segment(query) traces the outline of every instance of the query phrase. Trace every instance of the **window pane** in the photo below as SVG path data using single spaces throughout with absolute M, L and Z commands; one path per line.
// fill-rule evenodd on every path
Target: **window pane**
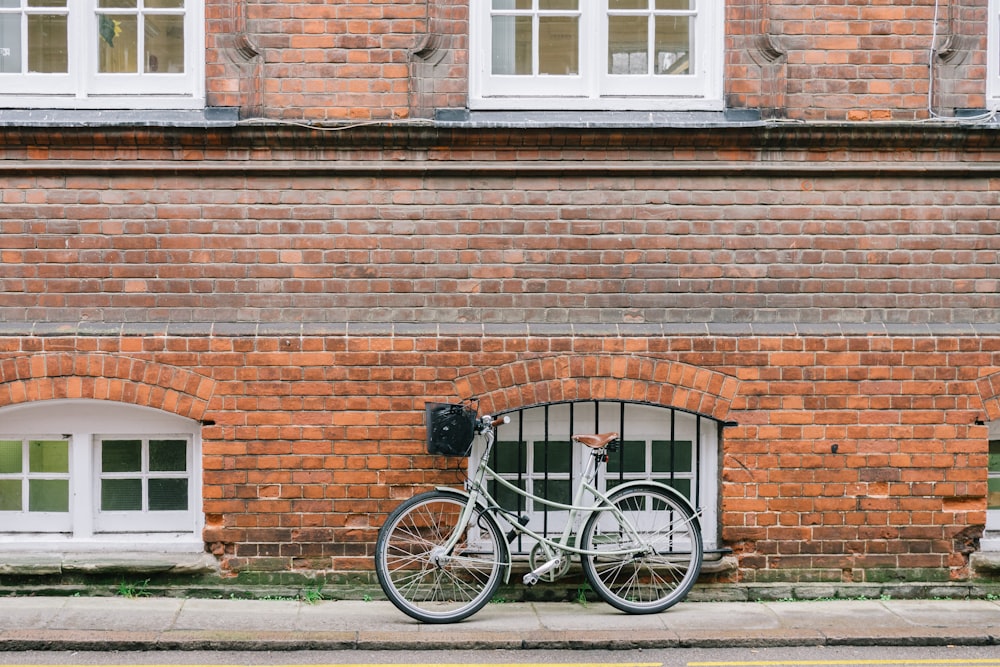
M 540 17 L 539 22 L 539 74 L 548 75 L 575 75 L 579 73 L 579 22 L 576 16 Z
M 543 441 L 534 442 L 533 463 L 533 471 L 541 473 L 547 471 L 551 473 L 567 473 L 571 471 L 572 453 L 572 444 L 568 441 L 551 441 L 547 443 Z
M 141 470 L 141 456 L 142 442 L 138 440 L 103 440 L 102 445 L 102 472 L 108 473 L 121 472 L 136 472 Z
M 677 471 L 688 472 L 692 470 L 692 441 L 677 441 L 671 446 L 670 441 L 654 441 L 652 452 L 652 471 L 661 472 Z
M 29 512 L 68 512 L 69 507 L 69 480 L 41 480 L 33 479 L 28 481 L 29 487 Z
M 676 10 L 687 11 L 695 9 L 695 0 L 656 0 L 656 9 L 663 10 Z
M 492 451 L 490 465 L 497 473 L 516 473 L 524 470 L 526 454 L 518 442 L 512 441 L 503 442 L 497 441 Z
M 678 491 L 686 498 L 691 499 L 691 479 L 659 479 L 657 481 Z
M 21 49 L 20 14 L 0 14 L 0 73 L 22 73 Z
M 520 10 L 532 9 L 532 0 L 493 0 L 492 8 L 495 10 L 511 10 L 515 9 Z
M 634 9 L 648 9 L 649 4 L 647 0 L 609 0 L 609 9 L 613 10 Z
M 97 6 L 104 8 L 137 8 L 137 0 L 100 0 Z
M 525 501 L 524 497 L 512 490 L 497 484 L 495 490 L 491 488 L 490 491 L 497 502 L 499 506 L 510 511 L 518 511 L 524 508 Z M 519 489 L 524 489 L 524 481 L 507 480 Z
M 22 458 L 23 454 L 22 449 L 22 442 L 19 440 L 4 440 L 0 442 L 0 473 L 18 473 L 22 472 L 23 468 Z
M 578 1 L 580 0 L 540 0 L 539 7 L 542 10 L 553 10 L 572 11 L 577 9 Z
M 148 483 L 149 501 L 149 511 L 155 511 L 188 510 L 188 479 L 150 479 Z
M 643 74 L 648 73 L 648 16 L 610 16 L 608 19 L 609 73 L 618 75 Z
M 617 473 L 621 472 L 630 473 L 643 473 L 647 472 L 645 455 L 646 449 L 644 441 L 624 441 L 617 452 L 610 453 L 607 464 L 607 471 L 610 473 Z
M 0 8 L 20 8 L 20 0 L 0 0 Z
M 1000 509 L 1000 478 L 990 478 L 988 481 L 988 509 L 993 510 Z
M 183 8 L 184 4 L 184 0 L 146 0 L 144 4 L 144 8 Z
M 655 50 L 656 54 L 656 74 L 665 75 L 682 75 L 691 74 L 692 66 L 690 59 L 692 45 L 690 36 L 691 18 L 684 16 L 657 16 L 656 21 Z
M 22 484 L 21 480 L 0 480 L 0 511 L 22 511 Z
M 28 16 L 28 71 L 39 73 L 68 73 L 68 66 L 67 15 L 51 15 L 40 14 Z
M 66 7 L 67 0 L 28 0 L 28 7 Z M 17 0 L 13 0 L 13 6 L 16 6 Z
M 145 72 L 150 73 L 184 73 L 184 19 L 183 15 L 146 15 L 144 20 L 145 42 Z
M 33 473 L 65 473 L 69 471 L 69 451 L 68 441 L 58 441 L 29 441 L 29 471 Z
M 149 471 L 183 471 L 187 469 L 186 440 L 150 440 L 149 445 Z
M 118 15 L 102 14 L 99 18 L 98 26 L 99 34 L 99 72 L 104 73 L 134 73 L 138 72 L 137 61 L 137 15 Z
M 492 73 L 498 75 L 532 75 L 532 21 L 530 17 L 496 16 L 493 20 L 493 34 Z
M 571 484 L 569 480 L 553 480 L 536 480 L 533 485 L 534 494 L 554 502 L 565 504 L 570 504 L 572 500 L 572 495 Z M 540 508 L 536 502 L 536 509 Z M 553 507 L 548 509 L 553 512 Z
M 138 511 L 142 509 L 142 484 L 140 479 L 104 479 L 101 483 L 101 511 Z

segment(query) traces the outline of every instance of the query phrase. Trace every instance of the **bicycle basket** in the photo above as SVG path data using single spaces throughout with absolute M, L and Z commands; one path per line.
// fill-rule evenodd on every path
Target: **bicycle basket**
M 425 418 L 427 433 L 427 451 L 432 454 L 463 457 L 468 455 L 475 433 L 477 415 L 474 409 L 458 404 L 428 403 L 425 408 Z

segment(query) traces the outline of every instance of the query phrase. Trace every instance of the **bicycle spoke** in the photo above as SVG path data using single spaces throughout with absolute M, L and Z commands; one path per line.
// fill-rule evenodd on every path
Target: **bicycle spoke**
M 613 493 L 610 499 L 619 511 L 606 507 L 596 509 L 584 526 L 581 539 L 585 549 L 592 552 L 583 556 L 584 569 L 593 588 L 609 603 L 629 613 L 650 613 L 663 610 L 684 598 L 697 577 L 701 561 L 700 535 L 689 511 L 660 486 L 640 485 Z
M 414 618 L 426 622 L 453 622 L 471 615 L 489 601 L 503 577 L 508 563 L 506 543 L 492 518 L 475 510 L 472 522 L 464 528 L 450 554 L 446 550 L 462 516 L 468 496 L 441 490 L 418 495 L 397 508 L 380 531 L 376 547 L 376 572 L 387 597 L 400 609 Z

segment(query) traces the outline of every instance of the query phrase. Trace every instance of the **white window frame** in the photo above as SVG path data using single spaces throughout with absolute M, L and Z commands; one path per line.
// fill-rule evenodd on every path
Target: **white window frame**
M 988 32 L 987 45 L 987 84 L 986 88 L 987 106 L 992 109 L 1000 108 L 1000 0 L 988 0 L 988 15 L 987 28 Z
M 72 469 L 71 460 L 67 473 L 43 473 L 30 471 L 29 464 L 30 458 L 29 443 L 33 441 L 63 441 L 71 449 L 68 439 L 60 435 L 39 433 L 20 437 L 0 436 L 0 440 L 16 441 L 20 440 L 22 445 L 22 469 L 20 473 L 0 475 L 5 480 L 20 480 L 22 485 L 22 509 L 18 512 L 0 512 L 0 524 L 11 531 L 32 531 L 43 530 L 55 532 L 69 530 L 71 518 L 69 512 L 55 512 L 29 511 L 28 503 L 30 483 L 34 480 L 71 480 Z
M 693 488 L 698 487 L 703 542 L 706 549 L 716 549 L 719 543 L 718 524 L 718 478 L 719 434 L 717 422 L 709 418 L 674 409 L 675 422 L 674 441 L 692 441 L 692 474 L 681 474 L 676 478 L 690 480 Z M 664 421 L 669 419 L 671 407 L 625 402 L 625 410 L 623 440 L 633 446 L 639 441 L 645 441 L 647 472 L 651 466 L 651 449 L 653 442 L 670 441 L 671 434 Z M 526 444 L 525 468 L 519 477 L 531 491 L 532 483 L 544 479 L 544 473 L 534 471 L 534 443 L 545 443 L 545 405 L 524 409 L 524 425 L 518 424 L 517 413 L 510 413 L 512 421 L 497 428 L 497 446 L 516 441 L 520 434 Z M 548 440 L 562 442 L 568 440 L 571 430 L 574 434 L 595 432 L 593 401 L 574 402 L 573 425 L 569 425 L 570 403 L 553 403 L 548 405 Z M 532 507 L 530 499 L 525 499 L 525 513 L 529 518 L 528 526 L 537 531 L 560 532 L 565 526 L 569 512 L 551 509 L 543 514 L 541 507 Z M 600 408 L 598 427 L 603 431 L 619 431 L 621 401 L 598 401 Z M 589 451 L 577 444 L 572 444 L 572 461 L 573 494 L 589 460 Z M 484 450 L 482 440 L 477 438 L 469 458 L 469 474 L 473 475 Z M 609 476 L 617 477 L 619 473 L 609 473 L 605 464 L 598 480 L 598 489 L 606 491 L 605 479 Z M 652 475 L 625 472 L 625 481 L 648 479 Z M 516 485 L 519 480 L 517 474 L 500 474 L 505 480 Z M 567 473 L 555 473 L 548 476 L 552 480 L 565 480 L 571 476 Z M 533 543 L 522 537 L 521 549 L 529 551 Z M 700 418 L 703 426 L 698 431 L 696 421 Z
M 721 110 L 723 105 L 724 25 L 724 2 L 720 0 L 697 0 L 698 8 L 694 21 L 695 73 L 683 76 L 655 75 L 612 75 L 607 73 L 608 0 L 580 0 L 580 36 L 580 75 L 554 76 L 492 75 L 492 1 L 478 0 L 470 4 L 470 85 L 469 104 L 472 109 L 521 110 Z
M 987 509 L 987 513 L 985 531 L 980 544 L 981 550 L 985 551 L 1000 552 L 1000 509 Z M 1000 420 L 989 423 L 988 428 L 988 439 L 991 441 L 1000 440 Z M 988 470 L 988 477 L 994 477 L 994 473 Z
M 0 551 L 48 551 L 52 550 L 97 551 L 103 550 L 201 552 L 205 548 L 201 534 L 204 523 L 201 494 L 202 485 L 200 423 L 155 409 L 107 401 L 80 399 L 57 399 L 10 406 L 0 409 L 0 439 L 68 439 L 70 443 L 70 508 L 67 526 L 57 526 L 38 523 L 30 525 L 8 521 L 0 511 Z M 100 508 L 100 438 L 187 439 L 188 511 L 101 513 Z
M 159 532 L 182 531 L 191 526 L 190 510 L 151 511 L 148 506 L 149 495 L 148 484 L 151 479 L 181 477 L 177 472 L 154 472 L 149 469 L 149 440 L 185 440 L 185 477 L 188 481 L 187 507 L 194 505 L 194 489 L 189 479 L 192 468 L 192 447 L 190 434 L 157 434 L 153 435 L 127 434 L 103 434 L 95 435 L 92 449 L 93 457 L 95 513 L 94 530 L 99 533 L 118 532 Z M 142 509 L 133 511 L 107 511 L 100 506 L 102 495 L 101 487 L 104 479 L 132 479 L 139 478 L 142 483 Z M 139 471 L 119 473 L 107 473 L 102 470 L 102 454 L 104 442 L 113 440 L 141 440 L 141 467 Z
M 68 0 L 68 72 L 64 74 L 34 73 L 0 73 L 0 107 L 15 108 L 132 109 L 199 109 L 205 106 L 204 72 L 205 66 L 204 0 L 185 0 L 184 19 L 184 73 L 122 73 L 97 73 L 99 29 L 98 0 Z M 130 10 L 115 8 L 100 11 L 115 14 L 130 13 Z M 172 13 L 177 11 L 144 9 L 145 14 Z M 51 8 L 37 8 L 52 14 Z

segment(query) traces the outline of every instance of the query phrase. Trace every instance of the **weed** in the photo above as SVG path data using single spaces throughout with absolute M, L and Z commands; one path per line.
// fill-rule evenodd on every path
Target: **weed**
M 588 602 L 587 593 L 592 590 L 589 584 L 585 582 L 580 585 L 577 589 L 575 598 L 575 602 L 583 606 L 587 606 Z
M 321 585 L 305 591 L 302 596 L 302 601 L 308 604 L 315 604 L 323 600 L 324 598 L 321 591 Z
M 122 580 L 118 587 L 117 594 L 128 599 L 135 599 L 141 597 L 149 597 L 152 595 L 146 589 L 149 583 L 149 578 L 139 583 L 132 583 Z

